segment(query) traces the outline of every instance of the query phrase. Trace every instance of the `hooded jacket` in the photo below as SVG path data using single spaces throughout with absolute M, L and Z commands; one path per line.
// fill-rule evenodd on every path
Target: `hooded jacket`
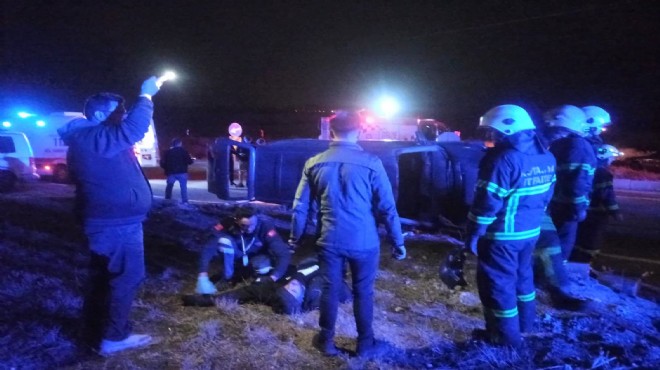
M 555 180 L 555 158 L 541 144 L 535 136 L 521 137 L 514 143 L 503 143 L 489 149 L 480 163 L 479 173 L 475 193 L 475 200 L 468 215 L 467 231 L 472 235 L 483 236 L 487 239 L 509 241 L 530 239 L 539 235 L 542 217 L 551 197 Z
M 121 124 L 95 123 L 85 119 L 75 119 L 57 131 L 68 147 L 67 160 L 73 180 L 76 185 L 77 210 L 81 213 L 85 226 L 123 225 L 143 221 L 152 204 L 152 195 L 151 188 L 138 162 L 133 146 L 143 138 L 148 129 L 153 113 L 153 103 L 145 97 L 140 97 Z

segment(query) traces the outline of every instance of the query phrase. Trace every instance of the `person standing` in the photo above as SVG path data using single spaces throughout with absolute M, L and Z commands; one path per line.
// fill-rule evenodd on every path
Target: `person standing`
M 599 253 L 603 240 L 603 234 L 611 218 L 617 221 L 622 221 L 623 219 L 616 197 L 613 184 L 613 175 L 608 168 L 615 159 L 624 154 L 615 147 L 607 144 L 603 144 L 598 147 L 597 152 L 598 166 L 595 173 L 594 180 L 594 187 L 588 212 L 587 217 L 578 229 L 575 248 L 570 256 L 570 260 L 574 262 L 589 264 L 594 256 Z
M 229 175 L 230 185 L 237 186 L 235 182 L 236 175 L 236 171 L 238 160 L 238 146 L 232 146 L 230 151 L 229 162 Z M 228 126 L 229 139 L 234 141 L 241 142 L 242 140 L 241 136 L 243 131 L 242 132 L 242 127 L 238 122 L 233 122 Z
M 391 186 L 381 160 L 375 156 L 367 153 L 357 144 L 360 130 L 361 118 L 358 112 L 339 111 L 330 121 L 330 129 L 333 137 L 329 149 L 307 160 L 294 198 L 290 244 L 297 245 L 304 232 L 309 214 L 316 210 L 317 223 L 316 240 L 319 255 L 320 271 L 323 281 L 319 320 L 320 332 L 314 337 L 313 346 L 327 356 L 338 355 L 338 350 L 334 343 L 335 327 L 340 293 L 342 289 L 344 265 L 347 261 L 352 275 L 353 305 L 358 336 L 356 350 L 358 357 L 373 357 L 384 348 L 381 342 L 375 339 L 372 325 L 374 284 L 379 262 L 380 244 L 377 227 L 379 221 L 384 223 L 392 246 L 392 257 L 398 260 L 404 259 L 406 255 L 400 221 Z
M 161 161 L 160 165 L 164 170 L 167 177 L 166 182 L 165 199 L 171 199 L 173 186 L 178 181 L 180 186 L 181 196 L 181 201 L 184 205 L 188 203 L 187 187 L 188 173 L 188 166 L 192 164 L 193 160 L 189 153 L 183 148 L 181 139 L 176 138 L 172 140 L 171 146 L 166 152 Z
M 522 344 L 521 333 L 534 331 L 535 318 L 535 290 L 533 278 L 532 256 L 539 233 L 544 211 L 551 198 L 555 176 L 555 160 L 536 137 L 534 124 L 528 113 L 521 107 L 514 105 L 501 105 L 491 109 L 481 117 L 479 127 L 489 129 L 496 146 L 488 150 L 480 162 L 474 202 L 468 214 L 466 248 L 478 256 L 477 271 L 477 282 L 480 299 L 484 308 L 487 340 L 493 344 L 517 347 Z
M 555 157 L 557 162 L 557 181 L 553 197 L 548 209 L 560 239 L 563 259 L 567 260 L 571 253 L 575 243 L 578 224 L 585 220 L 590 201 L 594 175 L 596 167 L 596 159 L 593 147 L 585 137 L 586 125 L 586 116 L 582 109 L 572 105 L 562 105 L 545 113 L 546 135 L 550 143 L 549 149 Z
M 585 106 L 581 108 L 585 114 L 586 130 L 586 139 L 592 146 L 597 159 L 597 167 L 594 174 L 592 197 L 592 203 L 597 201 L 597 206 L 590 203 L 585 220 L 578 224 L 575 248 L 569 257 L 569 261 L 573 263 L 588 263 L 599 250 L 604 229 L 608 221 L 608 215 L 617 220 L 622 217 L 619 211 L 614 194 L 612 183 L 613 176 L 607 168 L 615 158 L 623 154 L 614 147 L 606 144 L 601 136 L 607 126 L 612 124 L 611 116 L 607 111 L 597 106 Z
M 139 287 L 145 276 L 143 233 L 142 224 L 152 204 L 152 191 L 135 155 L 133 146 L 143 138 L 148 129 L 153 113 L 152 96 L 159 92 L 160 84 L 155 76 L 143 81 L 139 98 L 125 117 L 124 99 L 118 95 L 110 93 L 100 93 L 87 98 L 84 107 L 85 118 L 76 119 L 57 131 L 68 148 L 67 160 L 76 186 L 76 207 L 81 217 L 91 253 L 90 264 L 90 286 L 86 296 L 83 310 L 91 346 L 98 346 L 100 355 L 108 355 L 120 351 L 147 345 L 153 341 L 150 335 L 133 333 L 129 319 L 132 303 Z

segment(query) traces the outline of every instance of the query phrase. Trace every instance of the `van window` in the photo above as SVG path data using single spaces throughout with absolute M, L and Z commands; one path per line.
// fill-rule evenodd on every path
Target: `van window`
M 0 153 L 13 153 L 17 152 L 15 147 L 14 142 L 11 136 L 0 136 Z

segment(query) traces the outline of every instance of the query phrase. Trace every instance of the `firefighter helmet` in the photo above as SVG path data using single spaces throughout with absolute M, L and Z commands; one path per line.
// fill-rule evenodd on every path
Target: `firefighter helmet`
M 528 130 L 532 130 L 536 128 L 529 114 L 522 108 L 516 105 L 500 105 L 491 109 L 480 118 L 479 127 L 490 127 L 508 136 L 521 131 Z
M 466 258 L 466 249 L 462 246 L 455 246 L 450 252 L 440 266 L 439 271 L 439 275 L 442 282 L 450 289 L 454 289 L 458 286 L 466 286 L 468 285 L 464 277 L 464 266 Z
M 609 113 L 603 109 L 597 106 L 586 106 L 581 108 L 585 114 L 586 118 L 586 128 L 587 132 L 593 134 L 598 135 L 603 129 L 603 127 L 611 125 L 611 118 Z
M 622 156 L 625 154 L 624 153 L 620 151 L 615 147 L 611 145 L 605 144 L 598 146 L 596 153 L 596 157 L 600 160 L 603 160 L 616 157 Z
M 586 124 L 586 116 L 582 109 L 572 105 L 562 105 L 544 113 L 544 121 L 548 127 L 563 127 L 570 131 L 583 136 L 586 132 L 587 127 Z

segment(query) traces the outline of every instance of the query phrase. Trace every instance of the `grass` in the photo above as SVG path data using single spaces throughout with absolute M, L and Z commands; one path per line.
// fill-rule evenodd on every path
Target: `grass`
M 181 307 L 179 296 L 193 292 L 200 237 L 227 209 L 219 205 L 181 209 L 170 203 L 157 202 L 145 227 L 147 278 L 134 307 L 135 330 L 155 335 L 159 342 L 144 349 L 126 352 L 106 359 L 86 351 L 77 334 L 86 270 L 87 253 L 78 227 L 68 209 L 70 197 L 50 194 L 40 188 L 35 191 L 0 197 L 2 212 L 0 224 L 0 369 L 235 369 L 468 369 L 589 368 L 603 369 L 636 367 L 657 368 L 660 364 L 660 344 L 657 333 L 660 317 L 655 303 L 616 294 L 601 286 L 584 286 L 597 303 L 591 312 L 573 313 L 552 309 L 539 291 L 538 319 L 539 333 L 526 337 L 526 347 L 518 351 L 494 347 L 471 338 L 473 330 L 483 328 L 483 317 L 474 282 L 475 260 L 468 259 L 466 278 L 472 285 L 461 291 L 450 291 L 437 279 L 438 265 L 450 249 L 452 240 L 441 235 L 419 234 L 407 241 L 409 258 L 400 262 L 389 259 L 388 246 L 383 245 L 375 295 L 374 328 L 378 337 L 387 341 L 389 350 L 384 357 L 368 361 L 352 357 L 356 335 L 351 303 L 341 305 L 337 326 L 337 344 L 348 351 L 335 358 L 324 358 L 310 344 L 318 328 L 318 311 L 289 316 L 276 315 L 268 306 L 221 301 L 213 308 Z M 289 217 L 283 208 L 264 209 L 280 225 Z M 295 256 L 296 261 L 313 252 L 308 242 Z

